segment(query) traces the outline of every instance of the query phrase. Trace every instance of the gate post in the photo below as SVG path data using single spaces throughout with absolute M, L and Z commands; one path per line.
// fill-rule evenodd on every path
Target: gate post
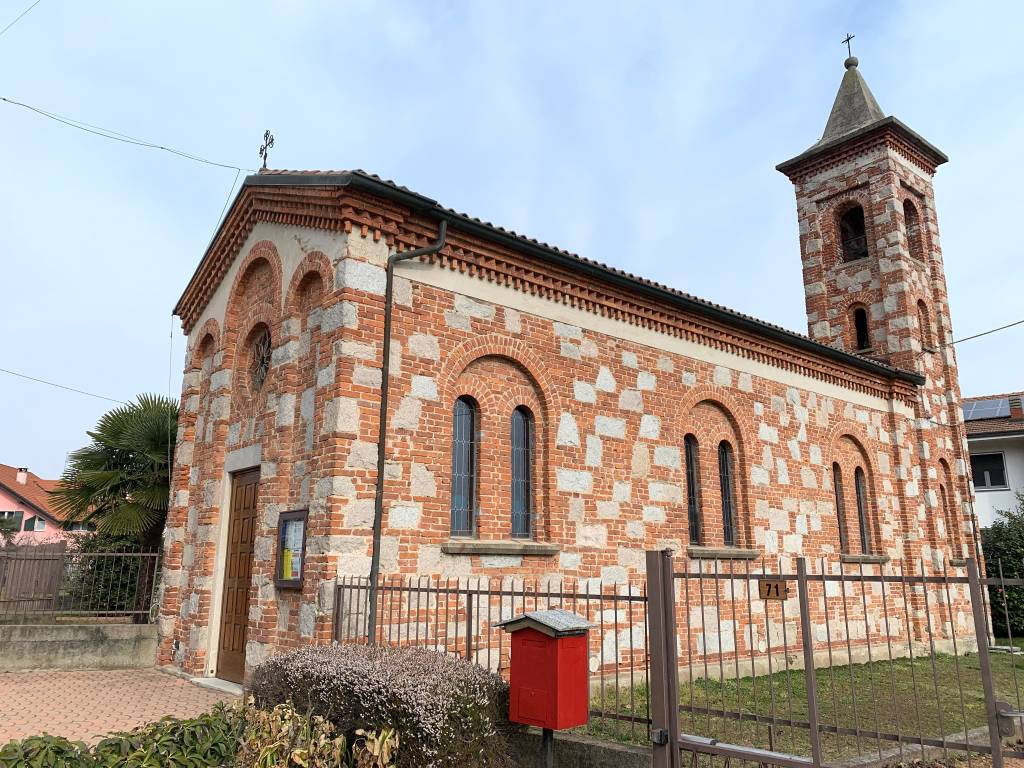
M 648 586 L 648 611 L 650 651 L 650 690 L 651 740 L 653 748 L 653 768 L 681 768 L 679 742 L 679 706 L 677 644 L 672 550 L 646 551 L 646 567 Z
M 810 611 L 806 559 L 802 557 L 797 557 L 797 579 L 799 606 L 801 617 L 801 632 L 804 662 L 805 682 L 807 693 L 807 701 L 811 757 L 814 765 L 820 767 L 822 763 L 821 735 L 819 729 L 819 717 L 816 694 L 816 670 L 814 660 L 814 639 L 811 633 Z M 783 610 L 783 622 L 785 617 Z
M 993 768 L 1003 768 L 1002 744 L 998 724 L 998 714 L 989 655 L 988 630 L 987 618 L 985 614 L 986 606 L 983 595 L 977 559 L 972 558 L 967 561 L 967 567 L 973 618 L 978 648 L 978 658 L 984 693 Z M 956 627 L 952 626 L 952 610 L 950 610 L 951 632 L 956 632 Z

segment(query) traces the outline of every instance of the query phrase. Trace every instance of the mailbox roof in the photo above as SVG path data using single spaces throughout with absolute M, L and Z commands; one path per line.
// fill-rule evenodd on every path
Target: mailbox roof
M 584 618 L 572 612 L 561 609 L 552 609 L 530 612 L 499 622 L 496 626 L 502 627 L 510 633 L 525 628 L 532 628 L 551 637 L 559 637 L 583 634 L 594 626 Z

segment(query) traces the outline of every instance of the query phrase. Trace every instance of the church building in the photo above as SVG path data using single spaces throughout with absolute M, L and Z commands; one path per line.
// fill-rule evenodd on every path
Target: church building
M 435 200 L 363 171 L 264 171 L 248 177 L 175 308 L 189 339 L 161 589 L 160 662 L 194 675 L 241 681 L 250 669 L 278 649 L 330 641 L 336 580 L 347 575 L 536 576 L 642 583 L 645 550 L 670 547 L 689 561 L 808 557 L 867 565 L 910 559 L 941 567 L 977 552 L 967 454 L 932 178 L 947 156 L 896 118 L 884 115 L 851 57 L 820 141 L 777 167 L 795 186 L 808 335 L 796 333 L 446 208 Z

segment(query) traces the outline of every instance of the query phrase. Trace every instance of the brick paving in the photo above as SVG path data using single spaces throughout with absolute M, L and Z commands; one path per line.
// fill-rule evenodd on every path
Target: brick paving
M 109 731 L 129 729 L 165 716 L 189 717 L 210 709 L 215 703 L 232 698 L 229 694 L 202 688 L 189 681 L 152 669 L 135 670 L 35 671 L 0 673 L 0 744 L 44 732 L 90 743 L 96 742 Z

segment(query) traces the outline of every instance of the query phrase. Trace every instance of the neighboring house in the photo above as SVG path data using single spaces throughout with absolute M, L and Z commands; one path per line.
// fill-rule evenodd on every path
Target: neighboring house
M 971 555 L 975 543 L 957 372 L 931 176 L 947 157 L 895 118 L 884 116 L 851 57 L 822 140 L 777 168 L 794 182 L 809 336 L 790 331 L 491 225 L 364 172 L 266 171 L 247 178 L 175 309 L 189 338 L 172 494 L 165 535 L 160 663 L 236 681 L 274 650 L 331 640 L 334 580 L 340 575 L 399 574 L 467 578 L 560 577 L 613 584 L 644 578 L 645 551 L 668 546 L 693 558 L 768 558 L 791 569 L 799 556 L 873 567 L 892 558 L 940 566 Z M 689 250 L 683 232 L 668 259 L 713 261 L 716 255 Z M 565 191 L 541 183 L 533 192 L 556 201 Z M 633 226 L 616 216 L 593 223 L 607 230 Z M 386 266 L 392 254 L 417 257 L 395 264 L 391 285 Z
M 988 527 L 997 517 L 997 511 L 1017 508 L 1016 491 L 1024 491 L 1024 409 L 1022 403 L 1023 392 L 964 399 L 963 405 L 975 494 L 975 510 L 980 527 Z
M 68 531 L 61 528 L 64 517 L 51 507 L 48 494 L 59 481 L 42 479 L 24 467 L 16 467 L 0 464 L 0 528 L 16 531 L 15 542 L 21 544 L 31 544 L 56 541 L 66 538 L 69 532 L 88 530 L 89 526 L 75 523 Z

